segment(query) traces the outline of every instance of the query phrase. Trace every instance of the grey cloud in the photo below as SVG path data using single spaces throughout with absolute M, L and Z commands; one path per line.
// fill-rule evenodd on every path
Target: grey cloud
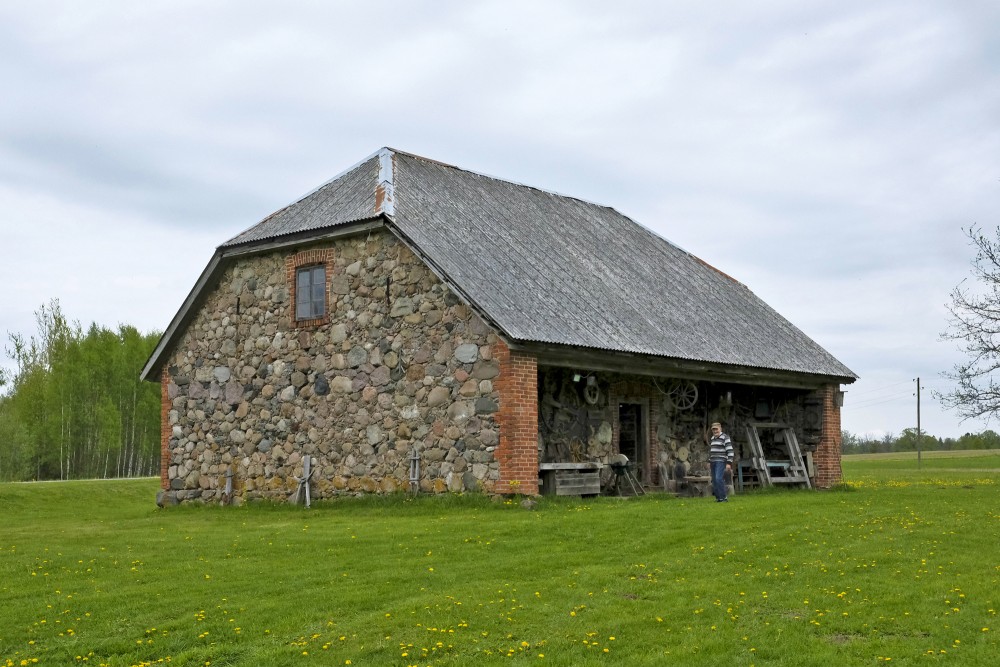
M 967 273 L 969 252 L 959 227 L 996 224 L 1000 201 L 1000 5 L 986 0 L 944 4 L 930 0 L 845 0 L 708 3 L 685 0 L 667 3 L 586 1 L 445 3 L 422 2 L 351 3 L 152 2 L 127 5 L 41 1 L 0 6 L 0 84 L 11 93 L 0 107 L 0 198 L 19 226 L 44 230 L 59 216 L 86 218 L 86 226 L 130 239 L 117 251 L 149 258 L 133 271 L 153 306 L 135 307 L 137 292 L 103 293 L 82 270 L 75 278 L 74 317 L 114 312 L 145 327 L 165 326 L 199 271 L 196 261 L 177 274 L 178 257 L 206 259 L 214 246 L 384 145 L 611 206 L 740 280 L 869 381 L 897 374 L 929 376 L 951 365 L 955 352 L 936 343 L 948 290 Z M 911 410 L 891 406 L 858 422 L 846 411 L 844 421 L 859 430 L 906 428 Z M 115 263 L 92 230 L 71 243 L 103 266 Z M 3 280 L 26 270 L 17 258 L 1 269 Z M 66 284 L 56 281 L 36 288 L 58 298 Z M 30 313 L 39 303 L 10 302 L 9 311 Z M 86 297 L 104 293 L 99 305 Z

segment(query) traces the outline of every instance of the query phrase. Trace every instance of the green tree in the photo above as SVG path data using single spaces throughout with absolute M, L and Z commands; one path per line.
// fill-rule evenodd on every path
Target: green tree
M 153 475 L 159 468 L 159 387 L 139 381 L 139 372 L 160 337 L 155 333 L 144 335 L 130 325 L 120 325 L 116 331 L 93 324 L 84 332 L 78 323 L 69 323 L 63 315 L 56 299 L 36 312 L 37 335 L 10 334 L 7 352 L 17 368 L 6 378 L 8 394 L 0 398 L 0 479 L 62 479 L 91 477 Z
M 895 451 L 918 451 L 934 451 L 942 448 L 941 440 L 932 435 L 922 431 L 919 437 L 915 428 L 906 428 L 895 441 Z
M 841 447 L 841 452 L 844 454 L 856 454 L 861 453 L 861 445 L 860 438 L 856 435 L 846 430 L 842 430 Z
M 959 438 L 957 448 L 971 450 L 994 449 L 1000 448 L 1000 435 L 988 429 L 978 434 L 966 433 Z

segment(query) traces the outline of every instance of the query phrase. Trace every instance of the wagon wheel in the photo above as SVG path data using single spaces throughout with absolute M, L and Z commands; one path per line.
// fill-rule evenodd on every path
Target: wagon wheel
M 584 400 L 590 405 L 597 405 L 601 397 L 600 387 L 596 384 L 588 385 L 584 388 Z
M 667 398 L 674 407 L 679 410 L 689 410 L 695 406 L 698 396 L 698 391 L 697 386 L 694 382 L 683 380 L 675 380 L 666 391 Z

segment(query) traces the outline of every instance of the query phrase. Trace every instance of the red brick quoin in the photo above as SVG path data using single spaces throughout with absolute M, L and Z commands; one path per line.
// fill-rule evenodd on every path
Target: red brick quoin
M 499 425 L 499 444 L 495 453 L 499 466 L 499 478 L 495 491 L 502 493 L 533 495 L 539 494 L 538 479 L 538 378 L 536 358 L 532 355 L 510 350 L 505 343 L 499 341 L 494 345 L 493 356 L 498 361 L 500 372 L 495 384 L 500 396 L 500 406 L 496 417 Z
M 836 401 L 839 390 L 839 385 L 827 385 L 815 392 L 822 400 L 822 428 L 820 442 L 814 453 L 815 479 L 815 487 L 820 488 L 830 488 L 842 482 L 841 454 L 842 435 L 841 430 L 841 410 Z
M 168 396 L 168 385 L 170 381 L 170 376 L 167 367 L 164 366 L 161 373 L 161 380 L 160 384 L 161 392 L 161 423 L 160 427 L 161 451 L 161 462 L 160 467 L 161 483 L 161 487 L 164 491 L 169 490 L 169 484 L 168 472 L 170 461 L 170 452 L 169 443 L 171 432 L 171 428 L 169 422 L 169 414 L 172 404 Z

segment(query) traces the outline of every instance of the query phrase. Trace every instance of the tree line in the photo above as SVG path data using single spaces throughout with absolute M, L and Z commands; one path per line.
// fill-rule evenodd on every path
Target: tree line
M 159 340 L 159 333 L 143 334 L 131 325 L 119 325 L 115 331 L 92 323 L 85 331 L 78 322 L 68 322 L 56 299 L 35 312 L 38 333 L 31 337 L 9 332 L 6 354 L 14 362 L 14 369 L 0 372 L 0 480 L 46 480 L 149 476 L 159 473 L 160 455 L 160 386 L 139 380 L 139 372 Z
M 922 432 L 918 440 L 916 429 L 908 428 L 898 435 L 891 433 L 878 437 L 854 434 L 846 430 L 842 431 L 842 453 L 848 454 L 880 453 L 917 451 L 918 447 L 922 451 L 938 451 L 1000 449 L 1000 434 L 988 429 L 976 434 L 967 433 L 957 438 L 940 438 Z

